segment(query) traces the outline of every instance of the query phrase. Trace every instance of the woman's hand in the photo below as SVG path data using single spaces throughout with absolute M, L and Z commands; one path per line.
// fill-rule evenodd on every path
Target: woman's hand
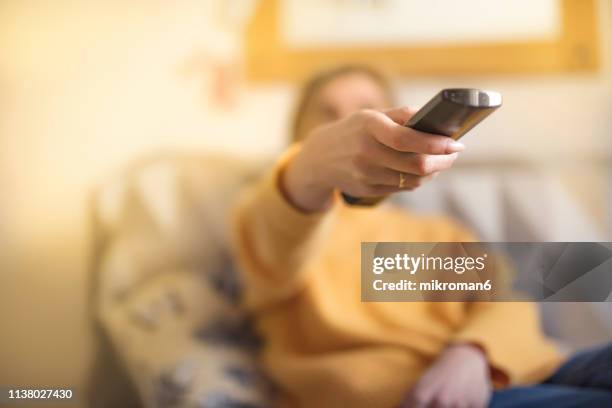
M 408 408 L 483 408 L 487 406 L 491 396 L 492 390 L 489 367 L 483 352 L 475 346 L 467 344 L 452 345 L 446 349 L 409 392 L 402 406 Z
M 450 167 L 457 157 L 457 153 L 464 149 L 463 145 L 446 136 L 423 133 L 403 126 L 413 113 L 407 108 L 399 108 L 383 112 L 368 110 L 359 111 L 339 121 L 315 129 L 306 139 L 301 150 L 287 166 L 281 180 L 281 186 L 288 199 L 300 209 L 311 212 L 326 209 L 335 188 L 356 197 L 378 197 L 402 190 L 412 190 L 439 172 Z

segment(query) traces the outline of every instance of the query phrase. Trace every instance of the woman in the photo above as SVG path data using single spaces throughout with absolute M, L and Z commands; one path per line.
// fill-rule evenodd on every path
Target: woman
M 292 145 L 268 174 L 247 193 L 237 208 L 235 220 L 235 241 L 246 284 L 245 304 L 254 314 L 265 345 L 262 356 L 263 366 L 280 388 L 282 406 L 319 407 L 482 407 L 519 401 L 537 404 L 567 400 L 567 394 L 548 393 L 549 400 L 533 399 L 533 389 L 543 387 L 511 388 L 507 386 L 536 384 L 551 376 L 562 362 L 562 358 L 540 332 L 537 312 L 531 303 L 360 302 L 360 242 L 365 241 L 473 241 L 472 235 L 447 218 L 417 216 L 383 205 L 370 208 L 346 206 L 337 195 L 338 190 L 359 197 L 376 197 L 414 188 L 450 167 L 465 146 L 444 136 L 425 134 L 402 126 L 414 112 L 406 108 L 385 109 L 393 103 L 388 84 L 376 71 L 363 67 L 342 67 L 317 76 L 305 86 L 294 120 Z M 612 402 L 612 393 L 559 386 L 580 402 L 597 403 Z

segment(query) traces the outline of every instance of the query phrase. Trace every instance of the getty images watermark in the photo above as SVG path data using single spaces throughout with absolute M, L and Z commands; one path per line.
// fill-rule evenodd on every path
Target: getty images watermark
M 450 243 L 364 242 L 361 248 L 361 301 L 570 301 L 612 301 L 612 243 L 575 243 L 571 242 L 559 243 Z

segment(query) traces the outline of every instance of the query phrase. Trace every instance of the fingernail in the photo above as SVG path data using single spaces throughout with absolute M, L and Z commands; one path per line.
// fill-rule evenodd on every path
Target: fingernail
M 456 141 L 451 141 L 453 142 L 449 143 L 449 147 L 452 152 L 460 152 L 465 150 L 465 145 L 461 143 Z

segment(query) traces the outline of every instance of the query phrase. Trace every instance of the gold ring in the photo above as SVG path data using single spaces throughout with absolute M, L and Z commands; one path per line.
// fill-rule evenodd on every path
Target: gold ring
M 406 177 L 404 173 L 400 172 L 399 173 L 399 183 L 398 187 L 401 189 L 405 187 Z

